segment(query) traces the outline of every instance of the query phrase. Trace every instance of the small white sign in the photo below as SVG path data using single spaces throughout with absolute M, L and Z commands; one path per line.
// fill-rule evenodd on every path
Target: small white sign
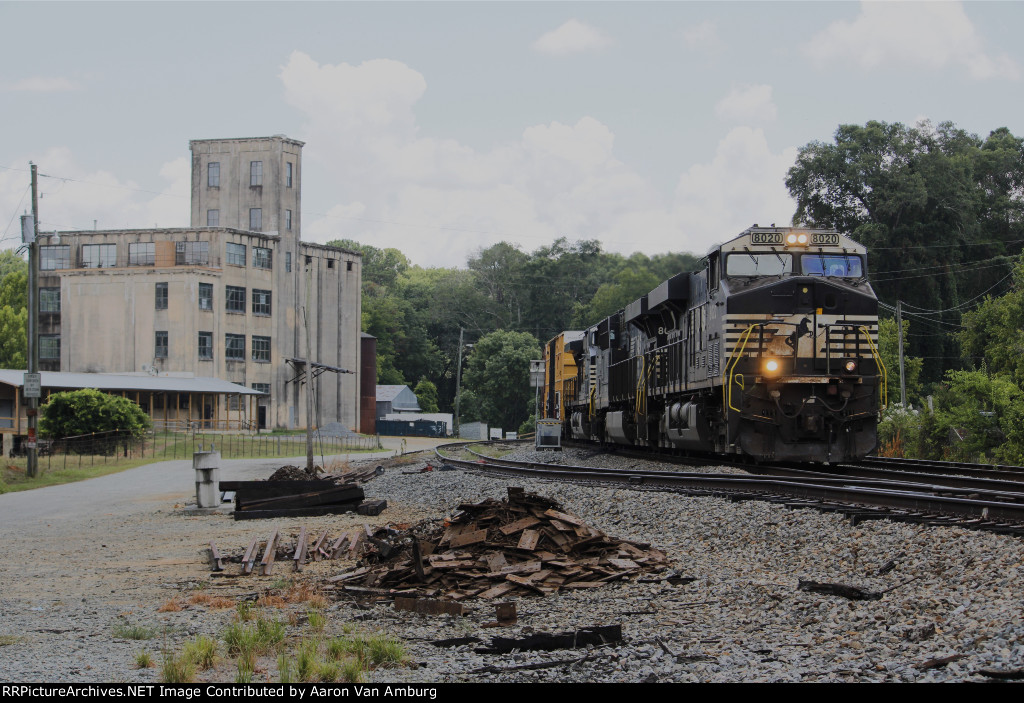
M 26 373 L 24 374 L 23 389 L 23 394 L 25 398 L 41 398 L 41 373 Z

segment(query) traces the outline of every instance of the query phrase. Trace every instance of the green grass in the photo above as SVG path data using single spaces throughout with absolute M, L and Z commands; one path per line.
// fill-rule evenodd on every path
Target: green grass
M 153 665 L 151 652 L 145 651 L 137 653 L 135 657 L 135 663 L 137 668 L 142 669 L 148 668 Z
M 183 655 L 197 666 L 201 670 L 207 670 L 214 667 L 217 657 L 217 643 L 214 639 L 203 636 L 196 636 L 195 638 L 187 642 L 184 647 Z
M 252 625 L 247 625 L 242 622 L 232 623 L 227 629 L 222 637 L 227 647 L 229 655 L 264 654 L 276 648 L 283 642 L 285 635 L 285 624 L 277 620 L 268 620 L 260 615 Z
M 126 620 L 122 620 L 112 627 L 112 635 L 118 639 L 141 640 L 146 640 L 155 638 L 159 632 L 156 628 L 142 625 L 132 625 Z
M 165 651 L 160 677 L 161 683 L 185 683 L 192 682 L 195 677 L 195 664 L 191 661 L 183 654 L 179 654 L 171 655 Z

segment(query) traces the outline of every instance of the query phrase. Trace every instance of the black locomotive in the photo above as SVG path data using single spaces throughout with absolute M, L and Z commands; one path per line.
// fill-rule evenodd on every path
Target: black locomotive
M 561 333 L 545 345 L 544 415 L 562 422 L 563 436 L 581 440 L 679 451 L 742 454 L 761 461 L 836 462 L 857 460 L 876 449 L 878 412 L 885 400 L 885 370 L 877 351 L 877 299 L 867 279 L 866 248 L 836 231 L 753 226 L 734 239 L 710 250 L 700 271 L 679 274 L 587 330 Z

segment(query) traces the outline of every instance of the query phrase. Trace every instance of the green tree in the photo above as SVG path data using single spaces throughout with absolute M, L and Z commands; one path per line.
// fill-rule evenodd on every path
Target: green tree
M 986 298 L 977 308 L 963 315 L 961 331 L 956 335 L 966 365 L 977 367 L 983 360 L 990 373 L 1006 375 L 1020 387 L 1024 387 L 1024 340 L 1020 330 L 1024 329 L 1024 261 L 1015 266 L 1011 290 L 1002 296 Z
M 0 368 L 15 369 L 27 369 L 27 263 L 11 251 L 5 251 L 0 254 Z
M 600 286 L 588 304 L 578 307 L 574 320 L 574 327 L 580 329 L 593 325 L 649 292 L 663 281 L 649 271 L 637 268 L 627 267 L 618 272 L 611 281 Z
M 539 342 L 530 333 L 499 330 L 481 337 L 476 343 L 467 361 L 467 369 L 463 379 L 466 387 L 472 391 L 479 403 L 480 419 L 492 426 L 507 429 L 518 428 L 533 409 L 534 393 L 529 384 L 529 362 L 540 357 L 541 350 Z
M 982 370 L 950 371 L 937 396 L 935 419 L 933 434 L 937 443 L 946 445 L 949 459 L 972 461 L 996 461 L 1015 464 L 1024 461 L 1024 392 L 1006 376 L 988 374 Z
M 421 410 L 425 413 L 438 413 L 438 393 L 436 385 L 425 378 L 421 378 L 413 391 L 417 397 Z
M 94 389 L 83 389 L 52 394 L 47 402 L 41 407 L 40 424 L 41 434 L 55 438 L 71 437 L 92 433 L 116 431 L 128 432 L 133 436 L 141 436 L 151 425 L 150 419 L 134 401 L 107 394 Z

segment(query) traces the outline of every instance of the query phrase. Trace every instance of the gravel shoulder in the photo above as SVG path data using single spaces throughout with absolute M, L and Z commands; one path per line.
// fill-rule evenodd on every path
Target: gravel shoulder
M 984 681 L 983 670 L 1009 671 L 1023 669 L 1024 542 L 1015 538 L 963 530 L 874 521 L 852 526 L 840 516 L 755 502 L 515 479 L 514 484 L 552 498 L 610 536 L 652 543 L 668 554 L 676 574 L 696 579 L 685 586 L 626 582 L 554 596 L 517 598 L 518 624 L 499 630 L 483 627 L 494 619 L 494 604 L 471 602 L 466 616 L 427 616 L 395 611 L 389 604 L 365 604 L 344 596 L 330 596 L 326 637 L 353 626 L 370 632 L 382 630 L 405 641 L 411 666 L 371 672 L 370 681 L 425 682 L 474 681 L 644 682 L 649 681 Z M 199 592 L 236 599 L 256 596 L 296 576 L 282 563 L 271 576 L 211 577 L 204 552 L 211 539 L 226 553 L 240 553 L 252 538 L 277 529 L 294 536 L 302 526 L 339 533 L 364 523 L 378 525 L 444 518 L 461 502 L 504 497 L 509 480 L 460 471 L 409 472 L 425 463 L 391 467 L 364 487 L 368 497 L 387 499 L 389 507 L 376 518 L 351 515 L 236 522 L 228 515 L 189 516 L 183 508 L 194 496 L 189 462 L 156 464 L 77 484 L 0 496 L 0 534 L 6 557 L 0 561 L 0 681 L 156 682 L 157 669 L 134 669 L 135 653 L 177 647 L 194 634 L 221 635 L 235 611 L 192 604 L 177 612 L 157 612 L 164 603 Z M 512 636 L 622 623 L 625 644 L 585 651 L 523 652 L 510 655 L 477 655 L 471 646 L 437 649 L 429 641 L 442 638 Z M 796 590 L 798 579 L 843 583 L 887 593 L 878 601 L 857 601 Z M 263 478 L 287 460 L 225 462 L 222 479 Z M 117 639 L 113 628 L 123 622 L 167 630 L 163 637 L 146 641 Z M 309 565 L 302 575 L 315 583 L 352 565 L 342 560 Z M 216 670 L 199 673 L 200 680 L 234 681 L 235 668 L 226 660 Z M 291 607 L 290 636 L 311 636 L 299 605 Z M 260 661 L 259 677 L 276 681 L 276 662 Z M 575 661 L 532 671 L 514 667 L 556 661 Z M 561 460 L 584 464 L 567 450 Z M 928 662 L 959 656 L 939 666 Z

